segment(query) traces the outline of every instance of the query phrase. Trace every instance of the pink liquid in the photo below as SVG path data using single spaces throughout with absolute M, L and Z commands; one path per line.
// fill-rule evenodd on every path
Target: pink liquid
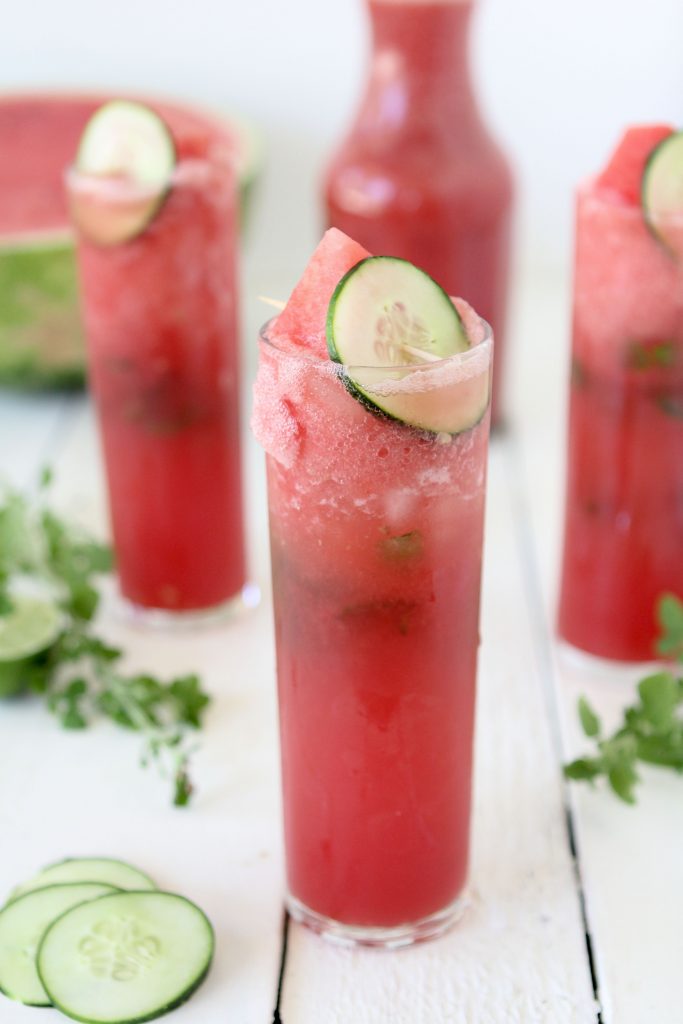
M 467 46 L 472 4 L 468 2 L 397 2 L 390 0 L 368 0 L 373 32 L 373 54 L 368 85 L 359 111 L 351 129 L 328 168 L 324 189 L 328 224 L 339 228 L 374 253 L 404 257 L 429 272 L 451 295 L 463 295 L 492 326 L 496 340 L 493 418 L 498 421 L 509 260 L 512 181 L 507 164 L 482 123 L 471 87 Z
M 580 193 L 578 205 L 573 348 L 564 555 L 558 629 L 563 638 L 584 651 L 607 658 L 628 661 L 648 660 L 656 654 L 655 604 L 661 593 L 672 592 L 683 599 L 683 271 L 647 230 L 640 207 L 628 206 L 590 186 Z
M 370 413 L 346 391 L 331 363 L 284 353 L 263 342 L 255 396 L 254 430 L 267 452 L 288 884 L 292 897 L 316 914 L 349 925 L 390 928 L 429 917 L 452 904 L 462 892 L 467 873 L 485 468 L 489 417 L 448 443 Z
M 178 611 L 212 608 L 238 593 L 245 581 L 241 495 L 239 419 L 239 375 L 235 280 L 236 209 L 232 174 L 227 162 L 197 154 L 198 137 L 192 136 L 190 153 L 181 159 L 168 197 L 149 227 L 129 242 L 104 248 L 79 238 L 79 259 L 91 381 L 101 428 L 120 583 L 125 598 L 142 607 Z

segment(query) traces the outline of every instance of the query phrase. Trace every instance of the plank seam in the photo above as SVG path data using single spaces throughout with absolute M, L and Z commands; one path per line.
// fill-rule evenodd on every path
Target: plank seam
M 555 674 L 550 646 L 551 629 L 545 613 L 536 548 L 530 525 L 532 521 L 524 457 L 518 435 L 509 433 L 504 442 L 508 456 L 507 460 L 512 506 L 516 506 L 515 527 L 522 557 L 522 574 L 525 584 L 531 621 L 536 638 L 534 649 L 545 701 L 549 716 L 553 746 L 561 764 L 565 758 L 559 714 L 552 683 Z M 583 926 L 590 978 L 596 1006 L 595 1024 L 606 1024 L 600 993 L 600 981 L 587 912 L 585 890 L 578 849 L 577 834 L 570 802 L 568 785 L 562 773 L 560 781 L 567 839 L 572 863 L 581 918 Z
M 283 914 L 281 949 L 279 970 L 276 994 L 276 1002 L 274 1010 L 272 1024 L 284 1024 L 281 1015 L 281 1009 L 287 960 L 289 932 L 290 928 L 290 915 L 285 907 Z

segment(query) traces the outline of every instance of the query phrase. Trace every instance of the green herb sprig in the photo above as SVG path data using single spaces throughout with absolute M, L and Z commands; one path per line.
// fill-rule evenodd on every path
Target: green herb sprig
M 165 683 L 149 673 L 127 675 L 119 668 L 124 651 L 107 643 L 96 634 L 91 623 L 100 601 L 96 577 L 112 568 L 112 549 L 96 541 L 85 531 L 55 514 L 46 504 L 45 493 L 52 479 L 49 471 L 44 472 L 35 498 L 5 487 L 0 493 L 0 616 L 13 610 L 12 594 L 17 585 L 29 580 L 63 611 L 64 627 L 56 642 L 27 666 L 25 687 L 43 697 L 47 706 L 65 729 L 84 729 L 98 716 L 103 716 L 123 728 L 143 734 L 142 765 L 155 763 L 163 775 L 172 779 L 174 805 L 185 806 L 190 800 L 194 789 L 190 774 L 190 760 L 195 748 L 193 736 L 202 724 L 203 714 L 210 700 L 196 675 L 184 675 Z
M 604 776 L 614 793 L 629 805 L 636 802 L 635 791 L 640 779 L 636 766 L 638 761 L 661 766 L 683 774 L 683 677 L 676 672 L 664 669 L 641 680 L 637 686 L 638 700 L 624 710 L 622 723 L 611 736 L 603 736 L 601 721 L 586 699 L 581 697 L 578 703 L 578 713 L 584 734 L 596 742 L 597 754 L 574 760 L 563 768 L 569 779 L 592 782 Z M 683 602 L 671 594 L 662 597 L 658 603 L 657 612 L 661 633 L 656 649 L 663 657 L 683 663 Z

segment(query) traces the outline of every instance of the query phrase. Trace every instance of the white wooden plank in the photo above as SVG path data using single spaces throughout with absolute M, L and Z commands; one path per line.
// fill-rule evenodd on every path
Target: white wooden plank
M 603 788 L 594 791 L 583 785 L 571 785 L 571 809 L 605 1024 L 641 1024 L 645 1020 L 675 1021 L 680 1014 L 680 922 L 683 911 L 683 780 L 661 770 L 644 768 L 636 808 L 626 807 Z M 567 761 L 590 749 L 577 724 L 576 705 L 579 694 L 585 694 L 609 726 L 617 723 L 624 706 L 632 701 L 638 673 L 631 670 L 602 671 L 596 663 L 580 666 L 560 655 L 553 637 L 562 527 L 569 322 L 567 285 L 552 277 L 525 290 L 521 312 L 516 370 L 527 391 L 519 388 L 516 419 L 522 442 L 526 498 L 527 536 L 533 547 L 538 598 L 537 643 L 546 648 L 548 682 L 554 687 L 564 757 Z
M 164 676 L 198 670 L 214 699 L 192 773 L 199 789 L 191 808 L 179 810 L 170 806 L 170 784 L 138 766 L 139 738 L 104 723 L 83 733 L 64 733 L 38 703 L 28 700 L 5 701 L 0 708 L 0 837 L 0 895 L 45 862 L 65 856 L 96 854 L 121 857 L 140 865 L 164 886 L 188 895 L 208 911 L 218 934 L 216 961 L 208 980 L 193 999 L 173 1015 L 178 1024 L 222 1024 L 227 1020 L 263 1024 L 272 1017 L 280 951 L 282 890 L 274 675 L 270 609 L 267 603 L 222 625 L 191 632 L 153 631 L 132 628 L 115 617 L 113 602 L 108 594 L 99 624 L 104 635 L 125 648 L 129 668 L 150 668 Z M 98 451 L 90 407 L 82 401 L 56 464 L 55 502 L 101 532 L 104 526 L 104 501 Z M 0 1015 L 3 1024 L 29 1024 L 42 1013 L 3 1000 Z M 253 489 L 249 505 L 264 509 L 261 459 L 247 475 Z M 267 538 L 261 529 L 261 568 L 263 572 Z
M 515 532 L 507 443 L 498 441 L 493 447 L 490 469 L 476 757 L 474 827 L 471 885 L 472 905 L 458 927 L 442 939 L 395 954 L 340 950 L 295 926 L 290 938 L 282 1016 L 285 1024 L 331 1024 L 343 1021 L 371 1024 L 476 1024 L 586 1024 L 597 1019 L 587 962 L 583 926 L 568 848 L 559 776 L 533 644 L 533 628 L 524 592 L 525 584 Z
M 0 479 L 18 487 L 30 486 L 34 483 L 41 468 L 52 461 L 58 453 L 64 431 L 79 400 L 70 396 L 46 394 L 28 395 L 0 389 Z

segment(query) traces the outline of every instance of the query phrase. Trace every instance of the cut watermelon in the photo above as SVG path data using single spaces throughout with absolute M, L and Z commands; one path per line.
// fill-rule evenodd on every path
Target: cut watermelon
M 629 204 L 640 205 L 642 175 L 648 158 L 655 147 L 674 131 L 670 125 L 635 126 L 627 129 L 604 171 L 596 180 L 596 188 L 607 189 L 616 192 Z
M 95 110 L 111 96 L 45 95 L 0 96 L 0 259 L 0 384 L 34 388 L 82 386 L 84 378 L 84 348 L 77 301 L 77 279 L 74 249 L 63 184 L 63 172 L 73 159 L 84 127 Z M 242 214 L 260 165 L 260 154 L 254 133 L 242 123 L 167 103 L 151 103 L 170 125 L 182 156 L 200 155 L 208 137 L 222 137 L 233 157 L 238 171 Z
M 371 254 L 362 246 L 337 229 L 331 228 L 326 232 L 311 258 L 301 279 L 294 289 L 284 310 L 273 323 L 272 334 L 274 338 L 293 339 L 301 347 L 310 349 L 317 356 L 327 359 L 326 323 L 329 303 L 341 278 L 356 264 Z

